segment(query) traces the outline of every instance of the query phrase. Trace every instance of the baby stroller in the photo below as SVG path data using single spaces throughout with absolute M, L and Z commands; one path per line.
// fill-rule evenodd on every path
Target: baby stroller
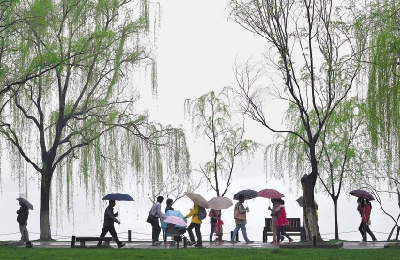
M 179 225 L 172 223 L 166 223 L 162 218 L 161 221 L 161 227 L 164 232 L 166 237 L 173 237 L 173 242 L 169 244 L 172 245 L 177 245 L 177 249 L 179 249 L 179 242 L 181 242 L 184 237 L 184 235 L 183 235 L 186 231 L 186 225 Z M 172 216 L 178 217 L 181 218 L 184 223 L 186 223 L 186 219 L 184 219 L 184 217 L 181 213 L 181 212 L 176 210 L 172 211 L 173 210 L 168 210 L 165 215 L 165 217 Z

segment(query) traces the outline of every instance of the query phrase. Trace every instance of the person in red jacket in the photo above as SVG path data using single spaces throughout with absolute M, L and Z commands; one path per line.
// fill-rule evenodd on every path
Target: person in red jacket
M 277 241 L 274 242 L 274 244 L 279 244 L 279 241 L 281 241 L 281 234 L 285 236 L 289 239 L 289 243 L 290 242 L 294 241 L 290 237 L 285 231 L 285 226 L 289 225 L 289 223 L 287 219 L 284 203 L 284 200 L 280 199 L 276 201 L 280 204 L 279 205 L 278 207 L 279 211 L 277 217 L 276 228 L 277 226 Z
M 371 224 L 370 219 L 370 217 L 372 206 L 368 199 L 364 199 L 366 200 L 362 200 L 360 207 L 361 207 L 361 212 L 363 228 L 363 240 L 361 244 L 365 245 L 367 242 L 367 238 L 366 233 L 368 233 L 371 237 L 373 241 L 374 242 L 378 240 L 376 238 L 370 229 L 369 226 Z

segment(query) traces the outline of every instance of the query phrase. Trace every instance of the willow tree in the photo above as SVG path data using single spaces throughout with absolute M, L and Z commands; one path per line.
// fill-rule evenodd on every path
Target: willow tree
M 259 77 L 265 72 L 258 69 L 252 69 L 252 65 L 247 64 L 237 68 L 237 78 L 243 110 L 249 117 L 260 123 L 270 131 L 295 136 L 308 150 L 308 171 L 302 173 L 301 183 L 303 189 L 305 218 L 304 222 L 307 240 L 311 240 L 314 236 L 319 237 L 314 201 L 314 190 L 319 175 L 318 154 L 318 145 L 321 141 L 321 135 L 330 117 L 342 100 L 346 98 L 354 84 L 360 69 L 360 62 L 361 54 L 356 46 L 351 33 L 352 25 L 350 9 L 328 0 L 317 1 L 267 0 L 229 0 L 230 17 L 241 26 L 252 33 L 265 39 L 268 51 L 264 54 L 265 60 L 264 70 L 270 75 L 272 82 L 265 87 L 257 85 Z M 274 115 L 275 109 L 266 110 L 266 106 L 271 99 L 283 100 L 289 104 L 290 115 L 287 119 L 289 124 L 286 128 L 272 125 L 266 117 Z M 300 121 L 305 131 L 299 132 L 291 123 Z M 314 119 L 310 113 L 315 113 Z
M 19 1 L 15 0 L 2 0 L 0 3 L 0 95 L 1 95 L 10 90 L 11 87 L 22 84 L 28 80 L 32 79 L 55 67 L 61 63 L 54 61 L 41 55 L 32 55 L 28 58 L 25 58 L 24 63 L 14 62 L 16 60 L 20 60 L 24 53 L 19 50 L 19 35 L 23 26 L 28 19 L 29 13 L 24 12 L 20 7 Z M 41 71 L 37 69 L 41 67 Z
M 151 55 L 150 36 L 149 2 L 120 0 L 109 1 L 79 0 L 36 0 L 32 1 L 18 1 L 19 9 L 30 15 L 19 30 L 18 49 L 22 54 L 19 59 L 12 62 L 23 64 L 36 55 L 61 64 L 52 69 L 43 73 L 41 66 L 36 69 L 40 76 L 14 86 L 1 100 L 0 132 L 8 145 L 13 177 L 20 178 L 26 176 L 26 166 L 32 167 L 38 174 L 40 181 L 40 239 L 51 239 L 50 218 L 50 203 L 53 178 L 57 176 L 58 188 L 53 190 L 58 206 L 65 200 L 69 209 L 74 185 L 81 183 L 87 190 L 86 196 L 104 192 L 110 185 L 117 190 L 124 185 L 123 178 L 127 176 L 136 177 L 138 187 L 143 187 L 148 180 L 151 188 L 161 183 L 164 171 L 173 174 L 190 174 L 190 163 L 184 135 L 181 130 L 163 126 L 149 121 L 147 111 L 138 111 L 135 105 L 140 97 L 136 87 L 139 70 L 155 63 Z M 167 170 L 163 166 L 163 158 L 168 158 Z M 156 86 L 155 77 L 152 77 L 153 91 Z M 64 191 L 67 198 L 60 197 Z M 156 72 L 154 67 L 152 75 Z
M 381 1 L 366 1 L 367 5 L 360 10 L 362 21 L 356 31 L 357 35 L 366 36 L 369 41 L 368 51 L 365 58 L 367 67 L 366 71 L 368 91 L 367 90 L 368 120 L 368 129 L 371 135 L 371 142 L 378 156 L 386 159 L 386 171 L 389 176 L 397 179 L 400 174 L 400 163 L 399 159 L 400 153 L 400 134 L 398 130 L 400 126 L 400 104 L 399 100 L 400 96 L 400 2 L 392 0 L 385 0 Z M 364 37 L 358 37 L 358 41 L 364 41 Z M 389 180 L 389 184 L 395 188 L 395 184 Z
M 192 126 L 196 134 L 205 138 L 212 147 L 210 154 L 211 160 L 199 165 L 200 170 L 206 179 L 207 184 L 216 192 L 217 196 L 224 196 L 228 189 L 232 181 L 232 177 L 236 157 L 252 158 L 259 146 L 259 144 L 251 140 L 244 139 L 245 127 L 243 115 L 240 119 L 235 118 L 235 111 L 232 103 L 232 89 L 226 87 L 217 95 L 212 91 L 193 100 L 189 99 L 185 99 L 185 114 L 191 117 Z M 220 182 L 225 182 L 224 187 Z

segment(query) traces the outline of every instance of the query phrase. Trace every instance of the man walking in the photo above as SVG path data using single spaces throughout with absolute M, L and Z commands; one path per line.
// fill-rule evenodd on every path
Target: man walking
M 118 216 L 118 212 L 114 214 L 114 212 L 115 200 L 109 200 L 109 205 L 106 209 L 104 213 L 104 221 L 102 231 L 100 237 L 104 237 L 108 231 L 114 239 L 118 245 L 118 248 L 125 246 L 125 243 L 120 242 L 117 236 L 117 234 L 114 226 L 114 222 L 120 224 L 120 222 L 116 217 Z M 99 241 L 97 245 L 99 248 L 102 244 L 102 241 Z

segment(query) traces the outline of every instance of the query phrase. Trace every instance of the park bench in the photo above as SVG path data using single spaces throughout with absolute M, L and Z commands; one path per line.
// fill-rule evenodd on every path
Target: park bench
M 99 242 L 100 241 L 105 242 L 105 246 L 109 247 L 110 245 L 110 241 L 112 241 L 114 240 L 113 237 L 78 237 L 72 236 L 71 243 L 71 247 L 74 247 L 75 245 L 75 241 L 78 242 L 80 242 L 80 247 L 85 247 L 85 243 L 88 241 L 95 241 Z
M 289 225 L 285 227 L 285 232 L 290 236 L 298 236 L 302 237 L 303 232 L 303 228 L 300 222 L 300 218 L 288 218 Z M 271 218 L 265 218 L 265 226 L 263 232 L 263 242 L 267 242 L 268 241 L 267 238 L 269 236 L 273 236 L 273 231 L 272 233 L 270 225 L 271 223 Z

